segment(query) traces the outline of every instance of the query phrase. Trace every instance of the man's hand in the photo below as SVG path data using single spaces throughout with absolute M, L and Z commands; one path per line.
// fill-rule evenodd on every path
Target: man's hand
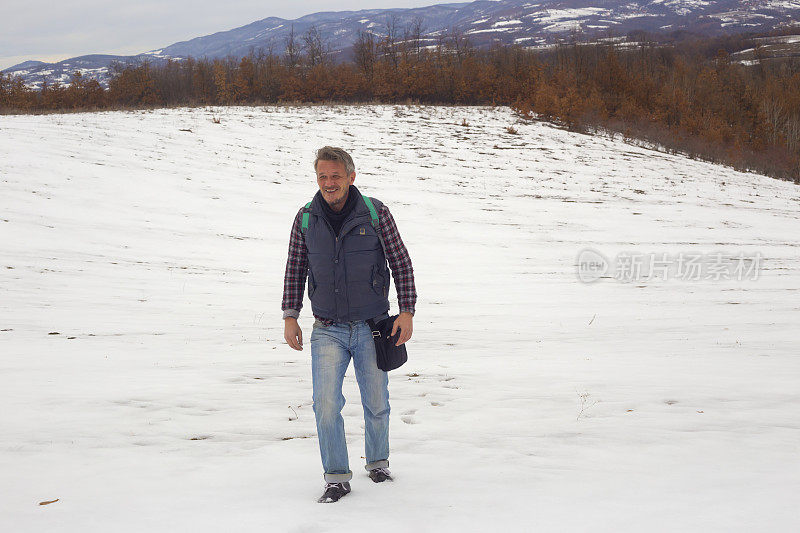
M 292 317 L 289 317 L 285 319 L 284 337 L 290 347 L 296 350 L 302 350 L 302 331 L 296 319 Z
M 394 321 L 391 336 L 395 335 L 398 329 L 400 329 L 401 333 L 396 344 L 397 347 L 403 344 L 411 338 L 413 331 L 413 315 L 408 312 L 401 312 L 396 320 Z

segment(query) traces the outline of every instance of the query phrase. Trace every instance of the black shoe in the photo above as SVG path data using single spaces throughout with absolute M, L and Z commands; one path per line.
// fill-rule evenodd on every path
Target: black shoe
M 324 494 L 318 499 L 318 503 L 330 503 L 338 501 L 342 497 L 349 493 L 351 490 L 349 482 L 344 482 L 340 483 L 327 483 L 326 485 Z
M 388 469 L 383 467 L 370 470 L 369 475 L 373 482 L 378 483 L 388 480 L 391 481 L 393 480 Z

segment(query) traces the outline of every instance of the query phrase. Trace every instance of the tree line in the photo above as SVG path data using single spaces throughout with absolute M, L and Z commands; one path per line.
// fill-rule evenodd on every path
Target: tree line
M 290 32 L 281 55 L 266 49 L 253 52 L 242 58 L 194 59 L 113 66 L 108 89 L 76 72 L 69 85 L 45 84 L 39 91 L 27 88 L 20 77 L 0 76 L 0 112 L 40 112 L 50 110 L 84 110 L 175 106 L 255 104 L 290 102 L 399 103 L 482 105 L 509 105 L 525 119 L 554 121 L 574 131 L 610 131 L 659 145 L 666 149 L 800 183 L 800 59 L 763 59 L 751 65 L 732 60 L 731 52 L 745 48 L 752 42 L 747 36 L 689 40 L 666 44 L 643 38 L 634 44 L 605 41 L 563 43 L 538 51 L 514 45 L 477 49 L 466 35 L 455 30 L 438 36 L 434 42 L 424 39 L 420 20 L 403 29 L 388 23 L 386 36 L 360 31 L 349 59 L 336 60 L 315 28 L 298 37 Z

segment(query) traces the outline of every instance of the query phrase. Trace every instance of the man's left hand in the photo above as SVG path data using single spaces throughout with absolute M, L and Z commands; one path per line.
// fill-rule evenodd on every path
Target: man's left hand
M 396 320 L 394 321 L 391 336 L 395 335 L 398 329 L 401 332 L 395 346 L 399 346 L 403 344 L 411 338 L 413 331 L 413 315 L 409 312 L 401 312 Z

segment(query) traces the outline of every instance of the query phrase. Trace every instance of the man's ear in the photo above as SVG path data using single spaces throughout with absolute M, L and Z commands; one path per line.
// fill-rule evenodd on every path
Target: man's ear
M 355 171 L 350 174 L 350 184 L 353 184 L 355 179 L 356 174 Z

